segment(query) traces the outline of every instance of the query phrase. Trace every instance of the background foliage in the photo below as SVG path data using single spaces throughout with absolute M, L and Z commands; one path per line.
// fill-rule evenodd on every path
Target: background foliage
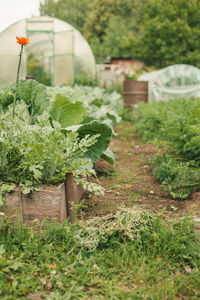
M 164 67 L 171 64 L 182 63 L 191 64 L 198 67 L 200 66 L 200 46 L 199 42 L 200 34 L 200 14 L 198 13 L 200 8 L 200 0 L 194 0 L 190 1 L 184 0 L 102 0 L 94 0 L 46 0 L 41 6 L 41 15 L 45 14 L 62 19 L 76 27 L 86 38 L 89 42 L 97 59 L 108 57 L 133 57 L 142 61 L 148 66 L 154 66 L 158 68 Z
M 182 63 L 190 64 L 196 66 L 200 66 L 200 56 L 199 52 L 200 46 L 199 42 L 200 34 L 200 14 L 198 13 L 200 8 L 200 1 L 198 0 L 189 1 L 183 0 L 147 0 L 145 3 L 145 12 L 143 20 L 140 27 L 140 33 L 136 42 L 136 56 L 148 65 L 153 65 L 158 68 L 173 64 Z

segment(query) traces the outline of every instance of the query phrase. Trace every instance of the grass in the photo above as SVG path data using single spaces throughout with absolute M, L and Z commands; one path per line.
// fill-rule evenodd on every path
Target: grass
M 138 203 L 138 195 L 136 193 L 132 192 L 131 192 L 129 197 L 130 201 L 130 203 L 135 204 L 133 203 Z
M 123 121 L 132 122 L 133 122 L 134 118 L 133 116 L 134 114 L 133 110 L 129 109 L 131 108 L 124 107 L 122 110 L 120 115 Z
M 133 182 L 133 181 L 138 179 L 138 175 L 133 173 L 132 169 L 130 168 L 125 170 L 124 169 L 117 172 L 115 172 L 116 182 L 116 183 L 120 184 L 123 183 L 127 184 Z
M 37 293 L 46 299 L 154 299 L 200 299 L 200 250 L 199 243 L 193 232 L 193 226 L 188 217 L 177 221 L 168 221 L 165 225 L 157 215 L 150 215 L 136 208 L 130 209 L 123 208 L 111 215 L 90 220 L 85 223 L 80 222 L 72 226 L 66 221 L 63 225 L 46 223 L 42 231 L 36 222 L 34 228 L 28 228 L 24 226 L 14 227 L 6 221 L 0 223 L 0 299 L 31 299 L 31 294 Z

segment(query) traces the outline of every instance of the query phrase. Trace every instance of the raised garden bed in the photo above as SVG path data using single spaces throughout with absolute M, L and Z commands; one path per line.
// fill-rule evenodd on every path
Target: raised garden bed
M 68 216 L 73 223 L 75 219 L 74 204 L 80 201 L 84 193 L 83 187 L 75 183 L 73 177 L 73 173 L 68 173 L 70 174 L 66 174 L 66 182 L 59 185 L 51 187 L 45 186 L 39 191 L 34 191 L 33 193 L 26 195 L 22 193 L 20 188 L 18 186 L 13 193 L 7 193 L 5 196 L 5 206 L 0 208 L 0 211 L 5 213 L 9 217 L 10 221 L 14 223 L 18 222 L 22 222 L 29 226 L 32 226 L 34 220 L 38 220 L 42 223 L 45 218 L 51 221 L 55 219 L 59 222 L 63 222 Z

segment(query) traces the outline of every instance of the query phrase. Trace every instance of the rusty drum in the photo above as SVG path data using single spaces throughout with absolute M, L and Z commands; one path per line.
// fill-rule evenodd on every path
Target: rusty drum
M 124 102 L 126 107 L 134 108 L 135 105 L 139 104 L 139 102 L 148 102 L 148 81 L 140 81 L 130 80 L 126 80 L 125 79 L 123 88 L 124 96 Z

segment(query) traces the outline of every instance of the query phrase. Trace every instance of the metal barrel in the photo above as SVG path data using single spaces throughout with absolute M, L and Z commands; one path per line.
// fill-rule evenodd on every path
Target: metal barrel
M 141 81 L 129 80 L 125 80 L 124 83 L 123 87 L 124 101 L 126 107 L 128 107 L 132 108 L 140 102 L 142 101 L 144 102 L 148 102 L 148 81 Z

